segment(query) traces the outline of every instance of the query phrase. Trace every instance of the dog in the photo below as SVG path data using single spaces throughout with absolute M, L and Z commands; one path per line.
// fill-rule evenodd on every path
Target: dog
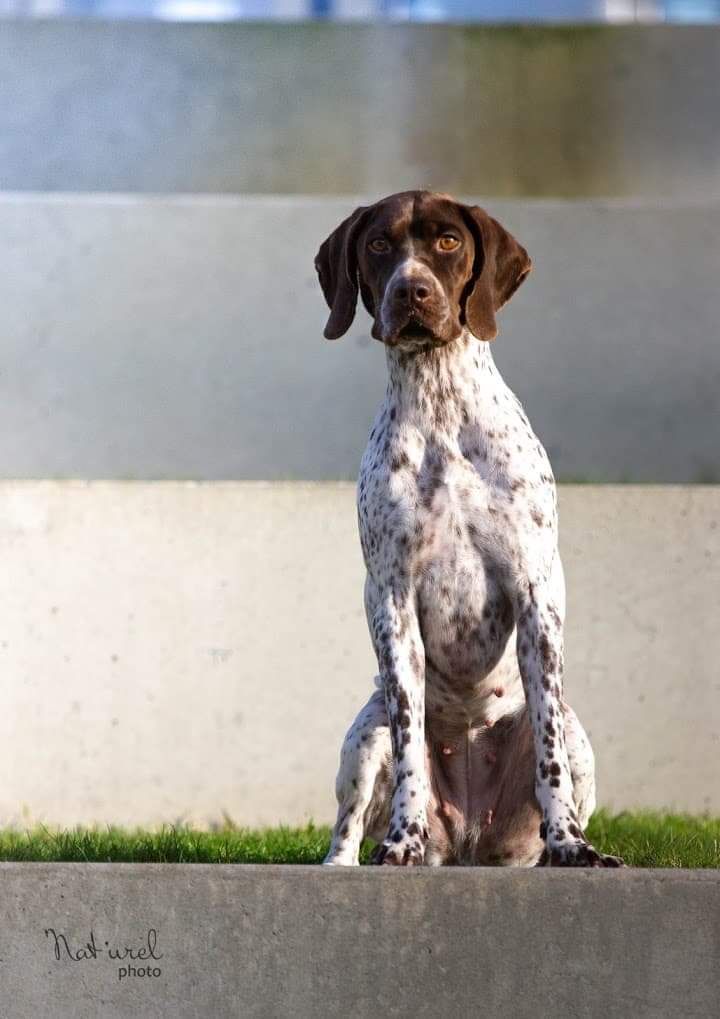
M 399 193 L 355 210 L 323 243 L 314 262 L 330 313 L 323 335 L 333 341 L 348 332 L 359 296 L 373 321 L 371 336 L 385 345 L 389 378 L 385 399 L 374 422 L 360 468 L 357 498 L 360 537 L 367 574 L 364 592 L 365 611 L 379 670 L 374 692 L 344 738 L 336 784 L 338 812 L 326 865 L 357 865 L 364 836 L 378 843 L 371 859 L 379 865 L 474 865 L 616 867 L 623 861 L 595 850 L 583 832 L 595 806 L 594 756 L 586 733 L 563 695 L 564 578 L 559 554 L 555 482 L 547 456 L 518 401 L 495 367 L 489 344 L 497 335 L 496 316 L 531 271 L 531 260 L 523 246 L 481 207 L 463 205 L 447 195 L 422 190 Z

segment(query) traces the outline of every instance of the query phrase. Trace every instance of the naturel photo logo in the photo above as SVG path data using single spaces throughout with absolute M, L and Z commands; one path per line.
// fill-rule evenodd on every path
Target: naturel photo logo
M 50 943 L 55 960 L 59 962 L 78 963 L 108 962 L 116 965 L 118 982 L 129 979 L 161 977 L 162 971 L 160 966 L 151 964 L 164 958 L 158 947 L 158 931 L 154 928 L 149 928 L 145 936 L 139 941 L 133 944 L 115 943 L 99 938 L 92 928 L 89 933 L 89 938 L 83 943 L 51 927 L 43 930 Z

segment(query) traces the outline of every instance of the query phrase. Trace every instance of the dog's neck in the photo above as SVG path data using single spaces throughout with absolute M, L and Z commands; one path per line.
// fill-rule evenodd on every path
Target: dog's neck
M 443 432 L 455 436 L 467 425 L 482 423 L 487 426 L 497 416 L 500 405 L 510 396 L 492 357 L 489 343 L 477 339 L 466 330 L 459 338 L 444 346 L 410 354 L 391 347 L 386 348 L 389 376 L 386 403 L 395 410 L 399 421 L 408 421 L 427 435 Z

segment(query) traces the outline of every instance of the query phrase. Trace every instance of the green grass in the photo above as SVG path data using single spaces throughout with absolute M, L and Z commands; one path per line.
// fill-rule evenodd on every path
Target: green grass
M 182 826 L 166 827 L 158 831 L 134 830 L 111 827 L 56 830 L 38 827 L 26 831 L 0 830 L 0 860 L 10 861 L 253 863 L 321 864 L 329 843 L 329 828 L 310 824 L 303 828 L 242 829 L 229 825 L 217 831 L 204 831 Z M 607 853 L 622 856 L 628 865 L 640 867 L 720 868 L 720 819 L 714 819 L 647 812 L 613 815 L 598 810 L 586 832 L 596 848 Z M 372 846 L 367 842 L 363 849 L 363 862 L 367 861 Z

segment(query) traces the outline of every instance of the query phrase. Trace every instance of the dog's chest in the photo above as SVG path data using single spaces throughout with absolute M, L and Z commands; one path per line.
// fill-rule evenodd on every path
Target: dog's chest
M 410 560 L 410 567 L 428 664 L 455 688 L 468 689 L 493 670 L 500 660 L 514 626 L 514 614 L 502 581 L 507 568 L 507 549 L 513 546 L 512 525 L 499 508 L 500 500 L 477 465 L 457 455 L 450 455 L 429 480 L 419 476 L 419 495 L 415 519 L 418 538 Z
M 502 574 L 508 569 L 507 553 L 516 547 L 507 495 L 493 484 L 493 464 L 477 448 L 469 451 L 443 440 L 421 440 L 410 431 L 392 427 L 377 430 L 362 465 L 358 502 L 361 540 L 369 572 L 379 589 L 403 583 L 412 589 L 417 606 L 426 653 L 434 666 L 454 677 L 454 683 L 473 684 L 498 664 L 514 626 L 512 606 L 503 591 Z

